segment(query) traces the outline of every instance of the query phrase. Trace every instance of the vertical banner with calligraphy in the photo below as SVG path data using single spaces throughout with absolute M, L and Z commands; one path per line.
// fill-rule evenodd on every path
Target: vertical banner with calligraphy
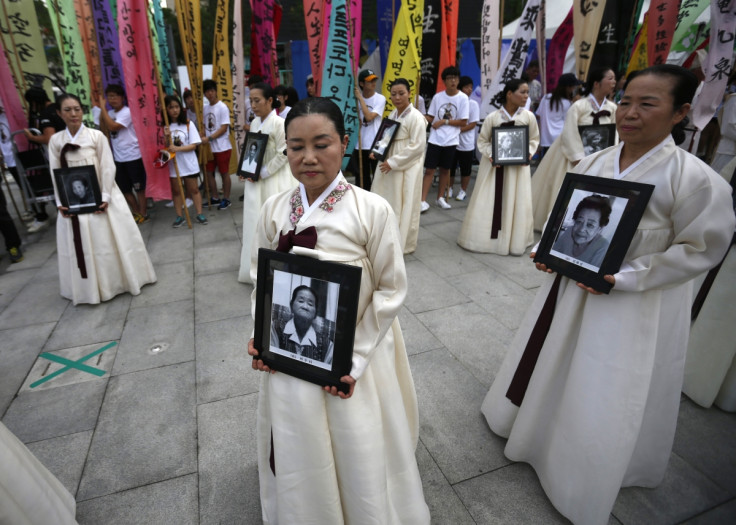
M 563 73 L 564 63 L 566 54 L 572 40 L 574 32 L 573 27 L 573 10 L 571 9 L 563 22 L 559 25 L 552 38 L 550 44 L 547 54 L 546 75 L 547 73 L 547 93 L 554 90 L 560 77 Z
M 348 15 L 350 19 L 348 25 L 352 35 L 352 50 L 351 55 L 353 60 L 352 63 L 352 70 L 356 72 L 359 67 L 360 52 L 362 44 L 362 0 L 350 0 L 346 2 L 348 11 Z
M 276 49 L 276 43 L 274 23 L 274 0 L 250 0 L 251 7 L 253 12 L 251 30 L 254 34 L 256 49 L 260 63 L 261 74 L 264 78 L 271 86 L 275 86 L 279 84 L 278 65 L 278 59 Z
M 241 0 L 234 0 L 233 15 L 234 26 L 233 35 L 233 62 L 232 66 L 233 92 L 232 118 L 234 125 L 236 152 L 240 152 L 246 133 L 242 127 L 246 124 L 244 98 L 245 90 L 244 67 L 243 24 L 242 21 L 242 4 Z
M 649 20 L 648 13 L 645 13 L 643 22 L 635 39 L 631 56 L 627 67 L 626 74 L 627 78 L 631 72 L 646 68 L 648 64 L 647 51 L 647 42 L 648 22 Z
M 490 113 L 501 107 L 502 103 L 500 99 L 503 88 L 508 81 L 521 77 L 526 60 L 530 41 L 534 32 L 535 23 L 539 12 L 541 0 L 528 0 L 518 24 L 509 50 L 504 57 L 502 64 L 493 80 L 491 87 L 483 92 L 480 107 L 480 116 L 482 120 Z
M 390 95 L 389 85 L 398 78 L 404 78 L 409 82 L 411 89 L 411 95 L 416 94 L 416 83 L 421 72 L 421 62 L 423 15 L 423 0 L 418 0 L 411 2 L 405 2 L 400 9 L 392 38 L 388 59 L 388 64 L 383 79 L 383 91 L 384 95 Z M 387 100 L 384 116 L 388 115 L 393 108 L 390 97 L 386 96 Z
M 173 94 L 175 89 L 171 74 L 172 69 L 169 59 L 169 54 L 168 41 L 166 27 L 164 23 L 163 14 L 159 0 L 152 0 L 153 8 L 153 19 L 157 41 L 157 47 L 159 59 L 161 79 L 165 93 L 169 94 Z
M 8 133 L 22 129 L 28 126 L 28 120 L 23 107 L 20 94 L 12 82 L 0 82 L 0 99 L 3 109 L 7 116 L 10 128 Z M 0 38 L 0 78 L 10 79 L 12 75 L 10 67 L 6 59 L 6 54 L 2 42 Z M 23 134 L 16 136 L 16 143 L 21 151 L 28 149 L 28 142 Z
M 497 71 L 500 58 L 500 49 L 499 47 L 501 35 L 500 20 L 500 8 L 497 0 L 484 0 L 482 11 L 480 52 L 481 54 L 480 66 L 481 72 L 481 87 L 483 92 L 490 89 L 493 79 Z
M 428 103 L 437 91 L 437 80 L 441 72 L 438 67 L 440 60 L 440 52 L 442 43 L 441 16 L 442 12 L 441 7 L 441 0 L 425 0 L 424 5 L 423 32 L 421 54 L 421 76 L 420 93 Z
M 458 0 L 441 0 L 441 10 L 442 14 L 440 55 L 439 72 L 450 66 L 456 66 L 458 11 Z M 444 83 L 439 75 L 437 81 L 437 92 L 445 90 Z
M 92 105 L 96 105 L 100 97 L 103 93 L 101 71 L 99 56 L 90 0 L 75 0 L 74 4 L 77 20 L 77 24 L 79 29 L 87 67 L 90 89 L 90 93 Z
M 649 23 L 650 25 L 647 36 L 647 42 L 648 62 L 650 65 L 666 63 L 677 23 L 680 0 L 652 0 L 649 9 Z
M 120 48 L 122 59 L 127 100 L 147 176 L 146 195 L 157 200 L 170 200 L 171 195 L 168 171 L 154 168 L 153 163 L 159 149 L 164 148 L 163 126 L 161 102 L 159 98 L 158 83 L 151 43 L 146 3 L 135 0 L 118 0 L 118 25 Z
M 334 101 L 340 108 L 344 116 L 346 133 L 350 136 L 350 140 L 343 163 L 343 170 L 346 167 L 357 140 L 357 132 L 359 124 L 359 117 L 354 94 L 354 76 L 351 68 L 348 18 L 345 0 L 333 0 L 332 4 L 328 43 L 323 67 L 321 95 Z
M 19 91 L 23 93 L 34 84 L 42 84 L 50 99 L 53 100 L 53 93 L 49 79 L 49 70 L 35 8 L 33 2 L 10 2 L 3 0 L 0 30 L 8 64 Z M 11 76 L 3 77 L 3 82 L 8 82 Z M 25 98 L 22 103 L 25 105 Z
M 213 66 L 213 79 L 217 84 L 218 97 L 228 108 L 230 115 L 230 124 L 229 139 L 234 153 L 230 157 L 229 173 L 235 173 L 237 169 L 239 152 L 236 148 L 236 144 L 233 129 L 233 102 L 232 79 L 232 70 L 230 57 L 229 32 L 229 5 L 227 0 L 217 0 L 212 62 Z
M 203 126 L 203 97 L 202 78 L 203 73 L 202 64 L 202 34 L 200 14 L 200 4 L 198 0 L 176 0 L 176 8 L 180 39 L 181 43 L 194 102 L 194 110 L 197 116 L 198 125 Z
M 381 68 L 380 69 L 382 77 L 387 68 L 389 51 L 391 44 L 395 23 L 402 3 L 401 0 L 376 0 L 378 40 Z
M 709 5 L 709 0 L 682 0 L 680 7 L 673 39 L 673 44 L 681 42 L 693 29 L 693 25 L 695 21 L 705 10 Z
M 609 67 L 615 71 L 618 78 L 618 70 L 622 53 L 626 50 L 626 39 L 629 34 L 633 14 L 636 10 L 637 0 L 618 0 L 606 3 L 602 18 L 598 37 L 593 56 L 592 63 L 598 66 Z
M 315 93 L 321 93 L 322 48 L 322 42 L 324 38 L 324 33 L 322 25 L 322 12 L 324 8 L 324 0 L 305 0 L 304 4 L 305 23 L 309 49 L 312 76 L 315 82 Z
M 711 22 L 710 43 L 707 56 L 702 66 L 704 77 L 702 88 L 693 101 L 693 108 L 691 112 L 692 123 L 698 130 L 702 130 L 711 119 L 721 102 L 733 64 L 732 60 L 735 40 L 736 26 L 736 0 L 711 0 Z
M 590 66 L 600 28 L 602 16 L 607 2 L 604 0 L 574 0 L 573 5 L 573 22 L 575 38 L 575 49 L 576 75 L 582 80 L 586 80 Z
M 124 85 L 117 29 L 107 0 L 92 0 L 92 5 L 96 35 L 101 64 L 101 71 L 103 86 L 105 87 L 111 84 Z

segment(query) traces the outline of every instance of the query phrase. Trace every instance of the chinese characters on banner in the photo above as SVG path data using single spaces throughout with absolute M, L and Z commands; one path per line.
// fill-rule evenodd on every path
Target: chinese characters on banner
M 682 0 L 677 18 L 677 23 L 673 39 L 673 45 L 680 43 L 691 31 L 698 32 L 692 27 L 695 21 L 705 10 L 709 4 L 709 0 Z
M 259 59 L 261 74 L 264 78 L 271 86 L 275 86 L 279 84 L 278 65 L 278 59 L 276 49 L 276 39 L 274 23 L 274 0 L 251 0 L 252 16 L 252 22 L 251 29 L 254 35 L 255 42 Z M 254 74 L 253 67 L 250 74 Z
M 637 27 L 631 23 L 634 19 L 638 23 L 637 0 L 617 0 L 606 3 L 600 24 L 600 28 L 593 56 L 592 63 L 599 67 L 610 67 L 617 75 L 624 55 L 628 60 L 627 45 L 627 39 L 630 27 Z
M 442 43 L 442 32 L 441 27 L 442 21 L 441 0 L 425 0 L 424 7 L 423 30 L 421 56 L 421 75 L 420 94 L 427 100 L 431 99 L 437 91 L 437 79 L 440 73 L 438 66 L 440 62 L 440 55 Z
M 574 38 L 576 65 L 576 76 L 582 80 L 586 80 L 597 39 L 606 2 L 605 0 L 574 0 L 573 5 L 573 21 L 575 40 Z
M 390 85 L 396 78 L 404 78 L 409 82 L 412 94 L 416 94 L 416 86 L 420 73 L 422 42 L 423 8 L 423 0 L 416 0 L 411 2 L 406 2 L 400 9 L 393 35 L 386 69 L 383 80 L 383 93 L 388 95 Z M 388 115 L 394 108 L 389 96 L 387 98 L 384 116 Z
M 666 63 L 677 22 L 680 0 L 652 0 L 649 9 L 649 26 L 647 36 L 647 47 L 648 61 L 649 65 L 661 64 Z
M 119 41 L 116 26 L 110 10 L 110 5 L 107 0 L 92 0 L 92 7 L 94 15 L 94 21 L 99 52 L 101 61 L 101 71 L 103 86 L 105 87 L 111 84 L 124 85 L 119 47 Z
M 323 37 L 322 16 L 322 12 L 325 7 L 323 0 L 305 0 L 304 5 L 305 21 L 311 66 L 312 73 L 315 84 L 315 93 L 321 93 L 321 73 L 322 65 L 321 54 Z
M 236 152 L 240 152 L 246 133 L 243 128 L 246 122 L 244 102 L 245 89 L 244 68 L 243 30 L 242 17 L 242 4 L 241 0 L 234 0 L 233 17 L 234 21 L 233 40 L 233 63 L 232 67 L 233 85 L 233 95 L 232 118 L 234 125 Z
M 497 71 L 500 57 L 500 49 L 499 47 L 501 35 L 499 9 L 497 0 L 484 0 L 482 11 L 480 52 L 481 54 L 480 64 L 481 70 L 481 83 L 482 93 L 490 89 L 493 79 Z
M 558 79 L 563 73 L 564 63 L 567 50 L 573 37 L 573 12 L 571 8 L 563 22 L 558 27 L 551 39 L 547 56 L 546 66 L 547 92 L 551 92 L 555 89 Z
M 456 66 L 457 31 L 458 17 L 458 0 L 442 0 L 441 5 L 442 11 L 441 37 L 440 56 L 439 71 L 440 75 L 445 68 L 451 66 Z M 439 75 L 437 81 L 437 92 L 445 90 L 444 83 Z

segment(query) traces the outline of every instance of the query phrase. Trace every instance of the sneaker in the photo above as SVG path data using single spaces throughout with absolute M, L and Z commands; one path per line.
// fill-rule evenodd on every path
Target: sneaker
M 35 233 L 40 231 L 44 229 L 49 226 L 49 222 L 48 220 L 42 221 L 34 220 L 34 221 L 27 229 L 28 233 Z
M 219 205 L 221 202 L 221 200 L 217 198 L 212 197 L 210 200 L 210 204 L 213 205 Z
M 35 215 L 32 211 L 27 211 L 22 213 L 20 219 L 24 222 L 31 222 L 35 220 Z
M 203 214 L 200 214 L 196 216 L 196 218 L 197 222 L 202 225 L 206 225 L 208 224 L 208 220 L 207 219 Z
M 448 186 L 447 195 L 448 199 L 452 198 L 453 196 L 453 190 L 451 186 L 449 188 Z
M 178 228 L 184 224 L 186 222 L 184 218 L 178 215 L 172 225 L 173 228 Z
M 9 249 L 10 259 L 11 263 L 16 263 L 21 262 L 24 258 L 21 250 L 20 247 L 14 247 Z
M 452 206 L 448 204 L 444 198 L 445 197 L 439 197 L 441 198 L 437 199 L 437 206 L 443 209 L 450 209 L 451 207 Z
M 187 209 L 193 205 L 193 200 L 189 198 L 188 198 L 185 200 L 186 204 Z
M 146 223 L 150 221 L 150 217 L 147 215 L 144 216 L 139 214 L 135 214 L 134 216 L 135 220 L 136 223 L 140 225 Z
M 430 207 L 430 206 L 426 201 L 422 201 L 421 204 L 420 209 L 420 213 L 423 213 L 427 211 Z
M 465 191 L 461 189 L 456 197 L 456 200 L 459 201 L 463 201 L 466 199 L 467 195 Z
M 226 209 L 231 206 L 231 203 L 228 199 L 224 198 L 222 198 L 218 208 L 220 210 L 222 210 Z
M 170 208 L 172 208 L 174 205 L 174 201 L 172 200 L 167 203 L 166 203 L 165 207 Z

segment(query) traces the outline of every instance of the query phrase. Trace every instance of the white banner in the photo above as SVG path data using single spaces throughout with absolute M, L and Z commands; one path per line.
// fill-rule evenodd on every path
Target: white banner
M 247 105 L 244 100 L 245 92 L 244 67 L 243 32 L 242 21 L 242 5 L 241 0 L 234 0 L 233 25 L 234 25 L 233 40 L 233 61 L 232 65 L 233 81 L 233 116 L 235 139 L 237 147 L 237 151 L 236 155 L 239 155 L 245 138 L 246 133 L 243 128 L 246 122 L 246 109 Z
M 481 86 L 483 94 L 490 88 L 493 80 L 497 72 L 499 59 L 501 30 L 499 14 L 500 8 L 498 0 L 484 0 L 482 15 L 481 30 Z

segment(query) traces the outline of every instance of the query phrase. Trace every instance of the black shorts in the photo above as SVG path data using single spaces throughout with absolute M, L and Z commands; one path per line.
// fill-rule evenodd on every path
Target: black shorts
M 462 151 L 458 150 L 456 153 L 456 160 L 455 165 L 452 171 L 454 172 L 456 167 L 460 166 L 461 177 L 466 177 L 471 175 L 472 166 L 472 162 L 474 157 L 475 152 L 474 150 L 466 151 Z
M 439 166 L 440 168 L 449 170 L 453 168 L 456 154 L 456 146 L 440 146 L 428 142 L 427 147 L 424 167 L 428 169 L 435 169 Z
M 123 193 L 132 193 L 132 191 L 141 192 L 145 190 L 146 186 L 146 176 L 145 167 L 141 158 L 135 160 L 126 162 L 115 162 L 116 168 L 116 182 L 118 186 Z

